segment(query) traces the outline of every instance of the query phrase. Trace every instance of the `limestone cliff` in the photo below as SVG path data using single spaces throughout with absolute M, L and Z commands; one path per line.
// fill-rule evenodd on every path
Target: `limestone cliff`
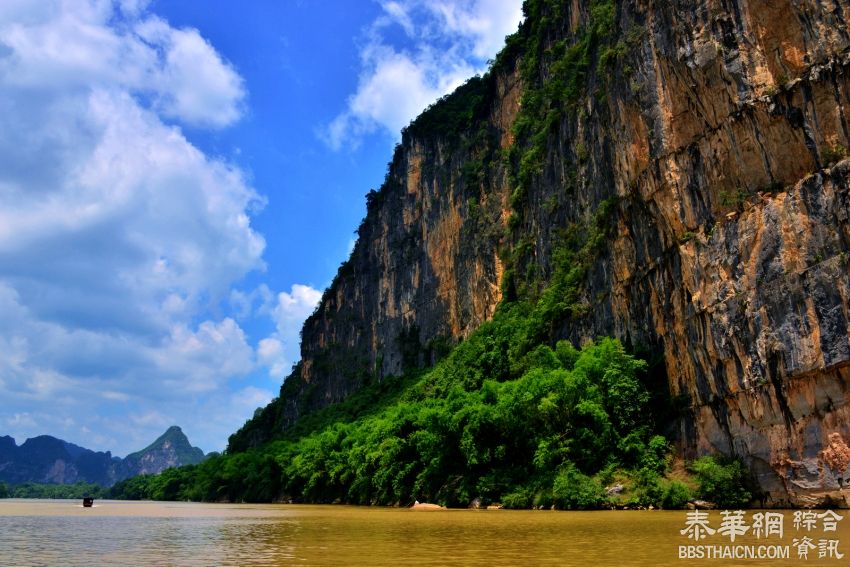
M 503 294 L 533 295 L 551 277 L 558 250 L 580 238 L 604 211 L 608 227 L 604 243 L 585 259 L 579 299 L 552 335 L 576 341 L 612 334 L 629 345 L 649 347 L 664 357 L 670 389 L 682 409 L 677 426 L 679 447 L 689 457 L 713 451 L 738 455 L 750 466 L 772 505 L 824 503 L 850 505 L 850 392 L 849 164 L 846 157 L 850 100 L 850 5 L 847 0 L 557 1 L 528 1 L 525 7 L 527 18 L 488 73 L 429 109 L 405 131 L 381 191 L 372 192 L 355 249 L 303 330 L 302 361 L 282 388 L 281 399 L 256 416 L 252 442 L 262 441 L 309 409 L 334 403 L 370 381 L 432 362 L 442 347 L 468 334 L 491 315 Z

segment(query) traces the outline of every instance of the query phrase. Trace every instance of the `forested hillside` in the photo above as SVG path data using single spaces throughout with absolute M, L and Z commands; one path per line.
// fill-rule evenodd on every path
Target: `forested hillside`
M 850 429 L 848 320 L 850 229 L 848 204 L 849 6 L 846 2 L 691 2 L 527 0 L 524 21 L 487 72 L 430 107 L 404 131 L 381 188 L 369 192 L 356 246 L 302 330 L 302 360 L 282 385 L 280 396 L 231 437 L 227 454 L 202 466 L 125 484 L 126 495 L 230 500 L 284 500 L 392 503 L 426 499 L 462 506 L 477 499 L 518 506 L 582 507 L 622 502 L 679 504 L 692 490 L 739 502 L 757 493 L 765 505 L 846 504 Z M 621 483 L 624 494 L 603 492 Z

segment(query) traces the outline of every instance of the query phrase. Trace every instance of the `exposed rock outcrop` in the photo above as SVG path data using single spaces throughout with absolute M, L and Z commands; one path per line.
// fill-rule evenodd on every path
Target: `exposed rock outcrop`
M 367 382 L 434 359 L 441 345 L 454 343 L 491 316 L 505 289 L 533 290 L 551 277 L 555 253 L 566 231 L 581 232 L 605 202 L 613 229 L 588 268 L 582 288 L 582 308 L 557 328 L 554 337 L 579 341 L 601 335 L 616 335 L 628 345 L 647 346 L 664 357 L 671 392 L 684 408 L 677 425 L 679 446 L 688 458 L 713 451 L 740 456 L 756 475 L 769 505 L 850 504 L 847 444 L 850 440 L 850 313 L 848 165 L 850 89 L 850 6 L 846 0 L 740 0 L 589 2 L 526 2 L 527 19 L 489 74 L 427 111 L 405 131 L 381 191 L 372 193 L 355 249 L 303 330 L 302 361 L 276 401 L 242 432 L 241 443 L 259 443 L 310 409 L 337 402 Z M 475 90 L 466 120 L 455 131 L 428 126 Z M 531 93 L 543 98 L 544 129 L 531 132 L 516 122 L 533 118 Z M 530 164 L 525 179 L 515 169 Z
M 119 469 L 119 479 L 145 474 L 156 474 L 166 469 L 186 465 L 197 464 L 204 460 L 206 454 L 199 448 L 193 447 L 180 427 L 172 426 L 156 440 L 143 450 L 127 455 L 121 462 Z

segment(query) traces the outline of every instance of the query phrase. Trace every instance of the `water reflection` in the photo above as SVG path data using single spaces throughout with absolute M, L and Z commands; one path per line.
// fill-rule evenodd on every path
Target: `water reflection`
M 258 506 L 142 502 L 98 502 L 96 508 L 84 509 L 75 501 L 0 501 L 0 565 L 240 565 L 579 565 L 754 565 L 754 560 L 679 560 L 677 546 L 692 543 L 678 532 L 684 526 L 685 512 L 596 512 L 424 511 L 336 506 Z M 841 539 L 841 550 L 850 545 L 850 517 L 835 536 Z M 816 556 L 801 564 L 830 564 Z M 792 560 L 767 562 L 775 565 L 794 564 Z M 758 543 L 745 536 L 740 543 Z M 792 511 L 785 512 L 790 529 Z

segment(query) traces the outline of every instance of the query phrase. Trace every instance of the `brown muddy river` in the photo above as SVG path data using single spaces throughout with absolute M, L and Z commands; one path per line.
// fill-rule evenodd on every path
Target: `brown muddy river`
M 404 565 L 623 565 L 848 565 L 850 559 L 850 510 L 837 510 L 842 520 L 831 519 L 836 531 L 829 530 L 830 516 L 801 518 L 795 530 L 794 511 L 774 511 L 772 534 L 754 535 L 754 511 L 747 511 L 740 522 L 728 522 L 724 532 L 721 511 L 709 511 L 707 527 L 715 531 L 691 547 L 691 554 L 703 553 L 703 560 L 678 556 L 698 542 L 679 532 L 687 527 L 687 511 L 611 511 L 589 512 L 440 510 L 436 511 L 342 506 L 196 504 L 192 503 L 96 501 L 94 508 L 84 509 L 78 501 L 0 500 L 0 566 L 40 565 L 178 565 L 315 565 L 319 566 Z M 746 533 L 731 540 L 734 523 L 748 527 Z M 799 558 L 805 547 L 808 559 Z

